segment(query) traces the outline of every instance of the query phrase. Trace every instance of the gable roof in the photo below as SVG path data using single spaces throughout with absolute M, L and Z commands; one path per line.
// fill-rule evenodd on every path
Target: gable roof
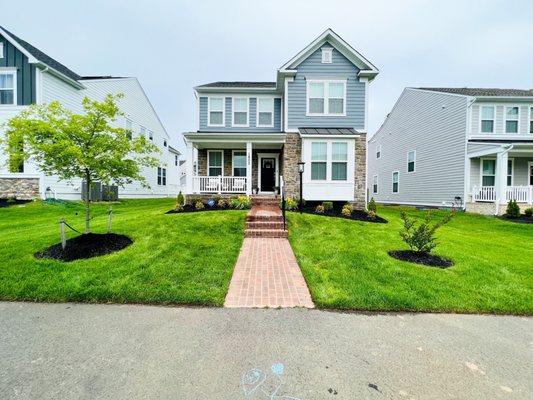
M 314 52 L 327 42 L 330 44 L 350 61 L 360 69 L 360 75 L 367 77 L 371 80 L 380 72 L 373 64 L 354 48 L 330 28 L 329 28 L 320 35 L 302 50 L 277 70 L 281 73 L 291 73 L 302 62 L 306 59 Z
M 533 97 L 533 89 L 511 89 L 489 88 L 439 88 L 421 87 L 416 89 L 461 95 L 477 97 Z
M 30 63 L 38 61 L 57 71 L 61 74 L 75 81 L 81 80 L 81 77 L 70 69 L 46 54 L 4 28 L 0 25 L 0 34 L 1 34 L 16 47 L 28 57 Z

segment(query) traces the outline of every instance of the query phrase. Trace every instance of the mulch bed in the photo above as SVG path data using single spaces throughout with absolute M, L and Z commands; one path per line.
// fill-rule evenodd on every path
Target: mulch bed
M 411 250 L 392 250 L 388 252 L 389 256 L 399 260 L 420 264 L 433 267 L 437 267 L 443 269 L 450 267 L 454 264 L 452 260 L 434 255 L 428 253 L 415 251 Z
M 1 198 L 0 201 L 0 208 L 5 207 L 24 204 L 31 202 L 33 200 L 27 200 L 9 199 Z
M 127 236 L 113 233 L 101 234 L 90 233 L 81 235 L 66 241 L 66 246 L 63 251 L 61 243 L 55 244 L 39 252 L 35 253 L 35 257 L 40 258 L 50 258 L 65 261 L 71 261 L 79 259 L 85 259 L 108 254 L 124 249 L 134 242 Z
M 214 204 L 211 208 L 209 205 L 204 204 L 204 208 L 199 210 L 194 207 L 193 205 L 187 204 L 188 205 L 184 205 L 182 210 L 178 211 L 174 209 L 168 211 L 164 214 L 179 214 L 183 213 L 200 212 L 210 211 L 231 210 L 235 210 L 234 208 L 226 207 L 220 207 Z
M 531 217 L 529 217 L 525 215 L 520 215 L 520 217 L 516 218 L 504 215 L 500 217 L 500 218 L 506 221 L 508 221 L 518 223 L 524 223 L 528 224 L 529 223 L 533 223 L 533 216 Z
M 341 218 L 360 221 L 375 223 L 387 223 L 389 222 L 385 219 L 376 215 L 373 219 L 369 217 L 367 212 L 363 210 L 353 210 L 350 217 L 345 216 L 341 213 L 342 207 L 345 203 L 334 203 L 332 209 L 319 214 L 315 212 L 316 207 L 319 203 L 314 204 L 309 202 L 305 204 L 302 208 L 303 213 L 325 216 Z M 297 209 L 295 212 L 299 212 Z

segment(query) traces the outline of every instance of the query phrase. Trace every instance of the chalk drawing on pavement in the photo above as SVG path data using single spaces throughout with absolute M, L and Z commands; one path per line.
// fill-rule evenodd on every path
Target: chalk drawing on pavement
M 282 377 L 285 371 L 284 363 L 278 362 L 271 366 L 270 373 L 266 373 L 258 368 L 254 368 L 244 373 L 241 380 L 242 389 L 246 398 L 253 397 L 255 399 L 283 400 L 302 400 L 296 397 L 281 395 L 278 394 L 284 383 Z

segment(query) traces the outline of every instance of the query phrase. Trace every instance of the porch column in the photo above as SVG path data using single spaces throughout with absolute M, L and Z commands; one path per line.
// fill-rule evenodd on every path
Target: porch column
M 246 194 L 251 196 L 252 192 L 252 143 L 247 141 L 246 146 Z
M 504 151 L 497 154 L 497 160 L 496 165 L 495 178 L 496 200 L 497 204 L 506 204 L 507 173 L 508 157 L 508 151 Z
M 187 141 L 186 164 L 185 162 L 186 168 L 186 194 L 193 194 L 193 187 L 194 165 L 194 147 L 192 141 Z

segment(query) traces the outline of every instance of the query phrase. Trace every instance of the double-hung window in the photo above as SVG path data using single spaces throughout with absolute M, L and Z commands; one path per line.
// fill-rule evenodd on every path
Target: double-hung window
M 379 144 L 376 148 L 376 157 L 378 160 L 381 156 L 382 146 L 380 145 Z
M 413 150 L 408 152 L 407 161 L 407 172 L 415 172 L 415 166 L 416 156 L 416 152 Z
M 482 172 L 481 170 L 482 178 L 482 186 L 495 186 L 496 160 L 492 159 L 482 159 Z
M 508 159 L 507 172 L 507 186 L 512 186 L 513 184 L 513 171 L 514 167 L 513 162 L 514 164 L 513 159 Z
M 224 126 L 224 97 L 208 97 L 208 126 Z
M 529 133 L 533 134 L 533 107 L 530 107 L 529 114 Z
M 132 137 L 132 121 L 128 119 L 126 119 L 125 122 L 126 135 L 131 141 Z
M 505 107 L 505 132 L 508 133 L 518 133 L 519 115 L 519 107 L 513 106 L 509 107 Z
M 177 166 L 178 166 L 179 162 L 179 158 L 178 155 L 175 155 L 174 158 L 174 165 Z
M 307 114 L 311 116 L 322 116 L 345 115 L 346 91 L 346 81 L 309 81 L 307 87 L 308 99 Z
M 481 109 L 481 133 L 493 133 L 494 131 L 494 123 L 495 111 L 494 106 L 482 106 Z
M 4 58 L 4 43 L 2 42 L 0 42 L 0 58 Z
M 16 105 L 16 71 L 11 71 L 9 72 L 0 72 L 0 105 Z
M 146 136 L 146 128 L 142 126 L 140 128 L 140 135 L 144 137 Z
M 148 130 L 148 135 L 149 139 L 153 141 L 153 132 L 150 130 Z
M 327 142 L 312 142 L 311 145 L 311 180 L 326 180 L 327 168 Z
M 347 172 L 348 150 L 348 146 L 347 142 L 332 142 L 332 181 L 347 181 Z
M 233 176 L 244 177 L 245 177 L 247 172 L 246 169 L 246 151 L 234 151 L 233 154 Z
M 208 150 L 208 176 L 219 176 L 223 175 L 223 152 L 220 150 Z
M 166 168 L 158 167 L 157 174 L 157 184 L 161 186 L 166 186 Z
M 273 127 L 274 98 L 257 98 L 257 127 Z
M 372 193 L 374 194 L 378 194 L 378 175 L 374 175 L 373 177 L 372 186 Z
M 233 98 L 233 121 L 232 125 L 235 126 L 248 127 L 249 102 L 248 98 L 239 98 L 235 97 L 237 98 Z
M 396 171 L 392 173 L 392 193 L 399 193 L 399 173 L 400 172 Z

